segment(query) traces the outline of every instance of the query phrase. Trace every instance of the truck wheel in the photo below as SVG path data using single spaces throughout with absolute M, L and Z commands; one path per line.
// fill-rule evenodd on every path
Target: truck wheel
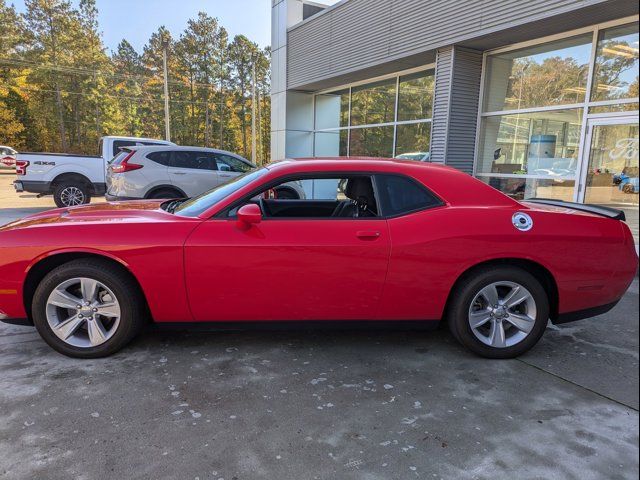
M 91 195 L 89 188 L 86 184 L 69 181 L 64 181 L 55 186 L 53 197 L 56 205 L 60 208 L 86 204 L 90 203 Z

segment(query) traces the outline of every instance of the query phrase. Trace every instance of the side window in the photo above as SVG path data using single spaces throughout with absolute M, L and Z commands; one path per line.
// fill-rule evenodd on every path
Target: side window
M 216 158 L 213 154 L 205 152 L 192 152 L 194 159 L 195 168 L 202 170 L 212 170 L 214 171 L 218 169 L 217 166 Z
M 208 152 L 188 151 L 173 151 L 173 166 L 177 168 L 182 168 L 198 170 L 216 170 L 216 160 L 214 156 Z
M 321 176 L 317 178 L 289 179 L 266 190 L 251 198 L 246 198 L 228 212 L 228 216 L 234 216 L 241 206 L 251 203 L 256 203 L 260 206 L 264 218 L 282 219 L 288 218 L 323 219 L 350 219 L 379 217 L 378 204 L 375 195 L 371 175 L 355 175 L 346 177 Z
M 380 197 L 381 205 L 384 216 L 393 216 L 442 205 L 442 201 L 416 181 L 404 176 L 398 175 L 376 175 L 376 184 Z
M 173 151 L 173 167 L 180 168 L 194 168 L 191 162 L 191 158 L 189 152 L 183 151 Z
M 253 167 L 249 164 L 229 155 L 221 154 L 216 154 L 216 161 L 218 170 L 223 171 L 229 171 L 243 173 L 250 171 Z
M 147 158 L 157 163 L 168 167 L 173 166 L 172 161 L 172 151 L 156 151 L 150 153 L 146 155 L 146 159 Z

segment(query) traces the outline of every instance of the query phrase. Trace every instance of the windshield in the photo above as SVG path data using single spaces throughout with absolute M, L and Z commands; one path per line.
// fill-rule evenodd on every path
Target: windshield
M 243 174 L 237 177 L 228 183 L 216 187 L 198 196 L 188 199 L 175 208 L 174 213 L 181 216 L 196 217 L 216 203 L 237 191 L 268 172 L 267 168 L 263 168 Z
M 417 152 L 413 153 L 399 154 L 396 158 L 400 159 L 421 160 L 426 156 L 428 155 L 428 152 Z

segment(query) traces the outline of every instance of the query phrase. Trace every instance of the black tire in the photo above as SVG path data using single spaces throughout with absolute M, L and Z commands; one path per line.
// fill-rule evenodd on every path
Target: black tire
M 449 327 L 454 337 L 464 346 L 473 352 L 486 358 L 503 359 L 517 357 L 532 348 L 539 340 L 545 331 L 549 317 L 549 302 L 547 293 L 539 281 L 531 274 L 520 268 L 508 266 L 500 266 L 474 270 L 460 279 L 452 294 L 447 313 L 447 319 Z M 486 344 L 479 340 L 473 332 L 469 322 L 469 310 L 476 295 L 485 287 L 495 282 L 506 282 L 516 282 L 527 289 L 535 301 L 536 311 L 535 321 L 533 327 L 526 337 L 514 345 L 506 347 L 494 347 Z
M 35 327 L 45 342 L 57 351 L 69 357 L 82 358 L 98 358 L 108 356 L 120 350 L 136 336 L 146 322 L 147 312 L 145 300 L 137 284 L 131 276 L 109 262 L 96 259 L 78 259 L 59 266 L 46 275 L 36 289 L 32 303 L 32 314 Z M 77 277 L 85 277 L 97 280 L 107 286 L 114 294 L 120 306 L 120 322 L 113 336 L 100 345 L 88 347 L 79 347 L 70 345 L 55 335 L 47 320 L 46 313 L 46 303 L 52 290 L 65 281 Z
M 170 199 L 183 198 L 184 196 L 180 193 L 175 190 L 167 188 L 162 188 L 152 192 L 152 193 L 147 196 L 148 199 Z
M 91 202 L 91 189 L 86 183 L 79 181 L 65 180 L 55 185 L 53 193 L 54 201 L 57 207 L 61 208 L 78 205 L 87 204 Z M 79 203 L 70 203 L 68 200 L 71 192 L 78 193 L 82 197 Z

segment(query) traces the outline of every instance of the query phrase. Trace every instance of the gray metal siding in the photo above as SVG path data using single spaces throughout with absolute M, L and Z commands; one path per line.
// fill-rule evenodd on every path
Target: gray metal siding
M 446 164 L 472 174 L 473 165 L 477 118 L 480 90 L 480 78 L 482 67 L 482 53 L 459 47 L 446 47 L 437 51 L 436 60 L 436 71 L 431 146 L 431 161 Z
M 480 79 L 482 67 L 482 52 L 455 47 L 454 62 L 452 74 L 452 86 L 450 98 L 449 117 L 447 134 L 448 136 L 445 163 L 468 173 L 472 173 L 473 166 L 476 132 L 477 116 L 479 107 L 480 85 Z
M 451 73 L 453 62 L 454 47 L 449 47 L 437 50 L 436 59 L 433 113 L 430 153 L 432 162 L 445 163 L 447 148 L 447 138 L 449 115 L 450 97 L 452 85 L 451 82 L 452 77 Z
M 325 87 L 330 85 L 329 79 L 403 59 L 409 62 L 419 61 L 420 55 L 450 45 L 457 44 L 476 49 L 493 47 L 546 35 L 636 13 L 638 9 L 637 1 L 627 0 L 361 0 L 348 0 L 288 30 L 288 71 L 287 88 L 309 89 L 320 86 L 320 80 L 327 80 Z

